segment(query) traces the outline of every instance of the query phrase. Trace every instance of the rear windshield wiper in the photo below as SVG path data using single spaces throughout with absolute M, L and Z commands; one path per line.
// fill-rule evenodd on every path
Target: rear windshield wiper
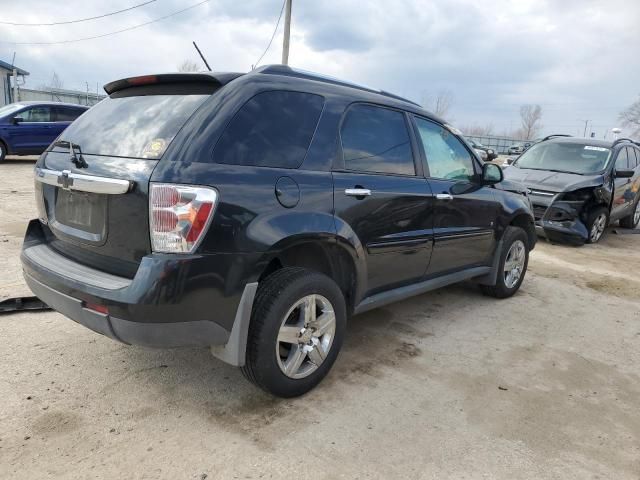
M 58 140 L 53 143 L 53 146 L 65 147 L 69 148 L 69 156 L 72 163 L 78 168 L 87 168 L 88 166 L 82 155 L 82 151 L 80 145 L 66 140 Z M 76 148 L 79 153 L 79 156 L 76 155 Z

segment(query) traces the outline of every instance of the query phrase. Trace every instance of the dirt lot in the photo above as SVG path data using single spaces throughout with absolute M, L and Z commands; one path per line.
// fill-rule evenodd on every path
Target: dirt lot
M 600 245 L 575 248 L 540 244 L 531 257 L 530 271 L 520 292 L 513 298 L 499 302 L 482 296 L 473 285 L 461 285 L 425 295 L 354 318 L 349 325 L 345 347 L 332 373 L 316 391 L 296 400 L 275 400 L 246 384 L 239 371 L 214 360 L 206 349 L 156 350 L 121 345 L 96 334 L 55 313 L 0 315 L 0 478 L 165 478 L 172 479 L 235 478 L 505 478 L 631 478 L 640 479 L 640 273 L 640 236 L 609 234 Z M 0 298 L 27 293 L 21 278 L 18 255 L 26 219 L 34 216 L 30 162 L 10 161 L 0 166 Z

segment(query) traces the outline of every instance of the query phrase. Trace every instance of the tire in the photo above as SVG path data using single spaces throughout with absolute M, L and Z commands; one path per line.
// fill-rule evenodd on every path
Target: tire
M 286 398 L 300 396 L 314 388 L 327 375 L 338 355 L 344 338 L 346 326 L 346 308 L 344 296 L 336 283 L 325 275 L 305 269 L 287 267 L 273 273 L 260 283 L 254 304 L 248 334 L 246 360 L 242 372 L 249 381 L 273 395 Z M 313 317 L 304 314 L 313 301 L 317 316 L 326 328 L 320 329 L 321 324 L 314 325 Z M 331 326 L 331 309 L 333 313 L 333 326 Z M 322 335 L 313 335 L 319 331 L 324 331 Z
M 585 226 L 587 227 L 588 237 L 585 243 L 594 244 L 601 240 L 605 232 L 609 219 L 609 212 L 607 208 L 603 207 L 596 207 L 588 215 Z
M 6 146 L 1 140 L 0 142 L 0 163 L 4 162 L 5 158 L 6 158 L 7 150 Z
M 525 231 L 519 227 L 510 226 L 506 230 L 503 237 L 503 245 L 500 260 L 498 266 L 498 273 L 495 285 L 480 285 L 481 291 L 486 295 L 498 298 L 506 298 L 510 297 L 516 293 L 520 287 L 524 279 L 528 265 L 529 253 L 528 237 Z M 514 267 L 505 272 L 505 268 L 508 258 Z M 516 278 L 516 270 L 520 270 Z
M 633 207 L 632 212 L 629 216 L 625 217 L 620 220 L 620 225 L 624 228 L 633 229 L 637 228 L 640 221 L 640 196 L 638 196 Z

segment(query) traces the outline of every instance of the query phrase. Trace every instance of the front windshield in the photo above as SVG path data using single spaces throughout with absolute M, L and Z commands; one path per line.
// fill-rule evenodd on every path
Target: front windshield
M 610 157 L 611 150 L 604 147 L 574 143 L 555 143 L 543 142 L 534 145 L 519 157 L 515 165 L 520 168 L 557 171 L 580 174 L 596 173 L 604 169 Z
M 21 104 L 17 104 L 13 103 L 15 104 L 10 104 L 0 108 L 0 117 L 3 117 L 8 115 L 24 107 L 25 106 Z

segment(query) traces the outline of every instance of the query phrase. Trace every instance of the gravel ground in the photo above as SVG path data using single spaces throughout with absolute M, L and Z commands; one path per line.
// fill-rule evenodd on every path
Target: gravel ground
M 343 351 L 329 377 L 314 392 L 295 400 L 272 399 L 245 382 L 239 371 L 212 358 L 206 349 L 157 350 L 120 345 L 52 312 L 4 315 L 0 321 L 0 478 L 22 479 L 59 478 L 165 478 L 169 479 L 238 478 L 457 478 L 617 478 L 640 479 L 640 353 L 640 236 L 608 234 L 600 245 L 577 248 L 540 244 L 531 257 L 530 270 L 519 294 L 502 302 L 483 297 L 473 285 L 465 284 L 434 292 L 352 318 Z M 18 256 L 25 222 L 35 214 L 32 196 L 31 162 L 11 160 L 1 165 L 0 208 L 0 298 L 28 293 L 21 278 Z

